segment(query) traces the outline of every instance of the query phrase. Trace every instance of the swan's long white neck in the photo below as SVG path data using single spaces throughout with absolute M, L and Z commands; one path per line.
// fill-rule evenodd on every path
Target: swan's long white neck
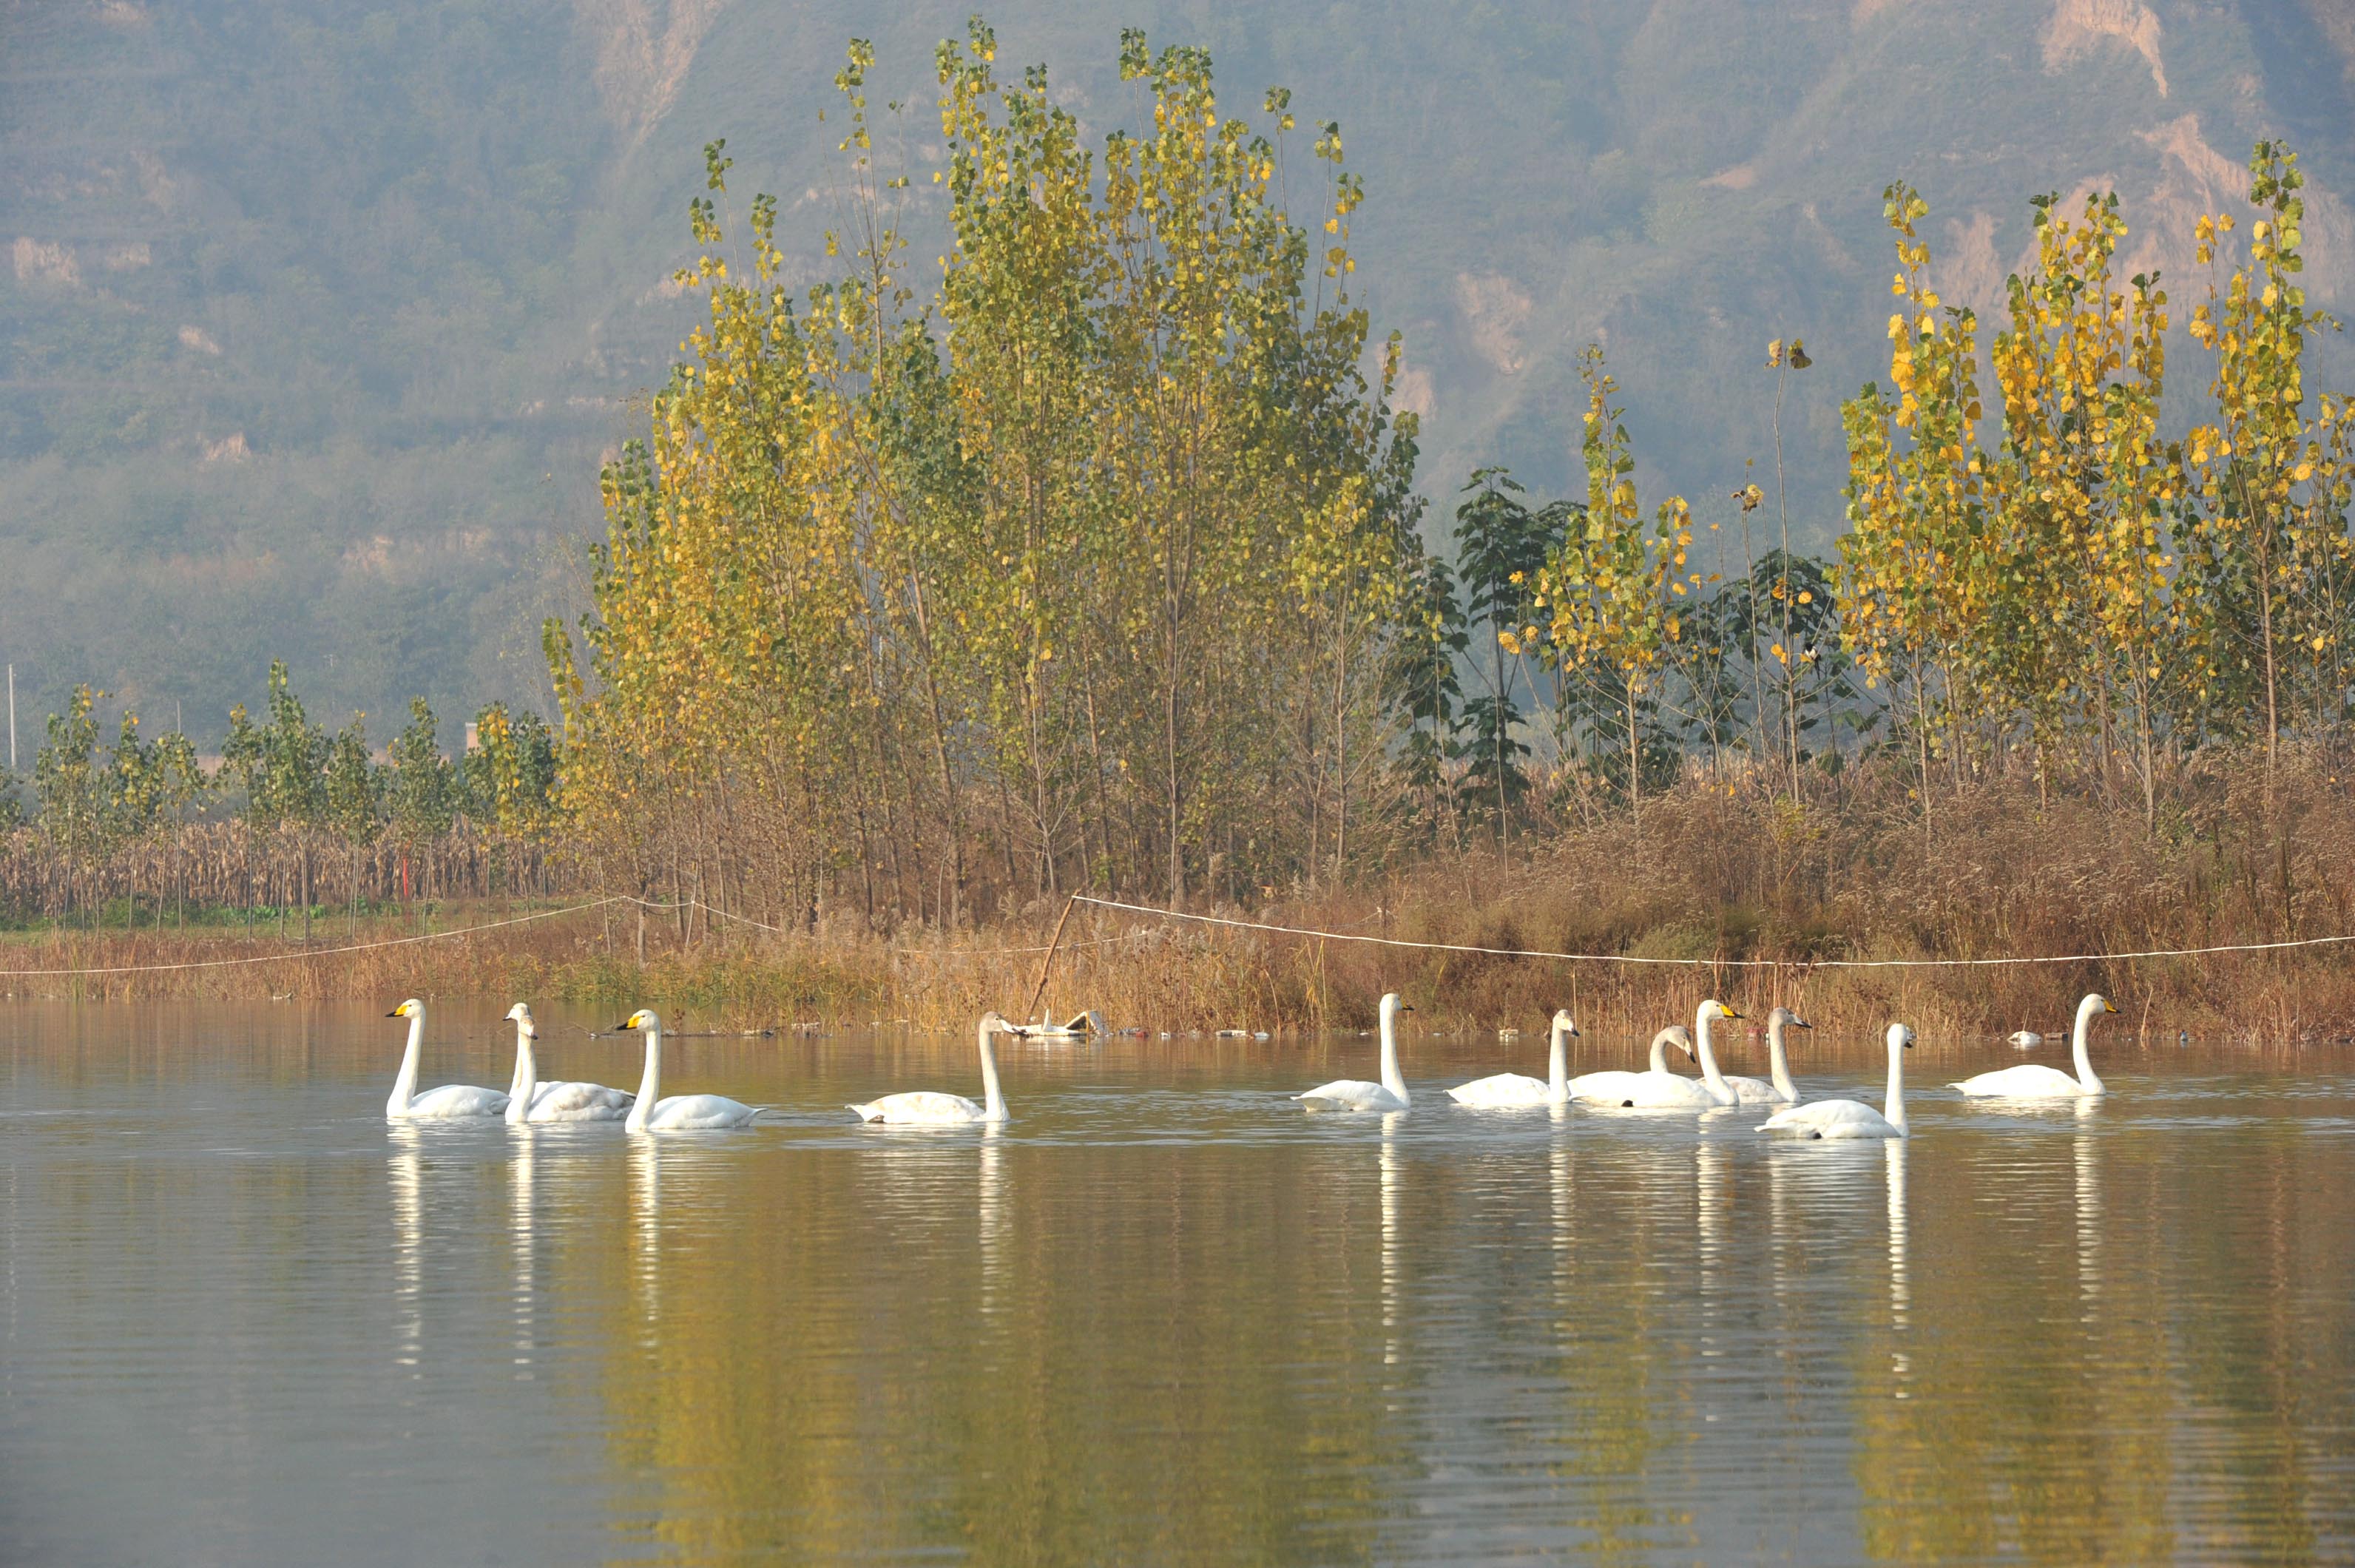
M 1657 1031 L 1649 1045 L 1648 1070 L 1653 1074 L 1665 1074 L 1668 1070 L 1666 1056 L 1666 1049 L 1674 1038 L 1674 1028 L 1665 1028 Z
M 1797 1092 L 1789 1073 L 1785 1053 L 1785 1021 L 1778 1015 L 1770 1019 L 1769 1026 L 1770 1075 L 1775 1093 L 1785 1101 L 1796 1103 Z
M 1696 1048 L 1703 1080 L 1713 1098 L 1722 1104 L 1737 1104 L 1738 1096 L 1724 1079 L 1713 1054 L 1711 1019 L 1705 1005 L 1696 1012 Z
M 527 1122 L 529 1106 L 537 1079 L 531 1025 L 518 1019 L 517 1058 L 505 1119 L 512 1125 Z
M 2103 1094 L 2106 1087 L 2094 1072 L 2089 1056 L 2090 1029 L 2093 1019 L 2102 1009 L 2096 1003 L 2096 997 L 2088 997 L 2081 1004 L 2076 1016 L 2073 1041 L 2073 1064 L 2081 1093 L 2087 1094 Z
M 625 1122 L 625 1131 L 645 1132 L 649 1115 L 655 1104 L 659 1092 L 662 1027 L 658 1018 L 649 1015 L 644 1029 L 646 1044 L 645 1065 L 637 1097 Z
M 388 1117 L 405 1118 L 413 1097 L 421 1063 L 421 1043 L 424 1023 L 424 1013 L 421 1007 L 410 1016 L 406 1049 L 387 1107 Z
M 978 1044 L 985 1095 L 985 1120 L 994 1123 L 1008 1120 L 1008 1114 L 1002 1092 L 994 1052 L 993 1036 L 996 1031 L 993 1023 L 986 1022 L 979 1029 Z
M 1552 1023 L 1550 1040 L 1548 1078 L 1548 1099 L 1555 1104 L 1567 1100 L 1567 1050 L 1568 1026 L 1558 1016 Z
M 1889 1066 L 1885 1103 L 1885 1119 L 1902 1135 L 1908 1128 L 1902 1096 L 1903 1082 L 1902 1057 L 1905 1047 L 1902 1026 L 1892 1026 L 1888 1037 Z
M 1380 1023 L 1380 1081 L 1384 1088 L 1404 1104 L 1411 1100 L 1400 1069 L 1395 1029 L 1396 1005 L 1386 1002 L 1381 1009 Z

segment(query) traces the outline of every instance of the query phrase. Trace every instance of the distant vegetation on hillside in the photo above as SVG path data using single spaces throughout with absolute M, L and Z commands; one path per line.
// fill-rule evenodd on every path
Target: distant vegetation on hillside
M 878 126 L 919 170 L 940 166 L 932 45 L 963 31 L 966 0 L 875 10 L 839 0 L 396 0 L 392 2 L 0 4 L 0 556 L 8 567 L 0 656 L 17 664 L 22 713 L 60 712 L 83 680 L 156 718 L 176 703 L 208 749 L 233 701 L 259 702 L 270 657 L 285 656 L 321 716 L 393 715 L 417 692 L 445 712 L 549 702 L 537 624 L 582 608 L 581 541 L 600 534 L 598 463 L 633 434 L 698 308 L 667 280 L 689 251 L 677 202 L 707 140 L 727 136 L 744 187 L 778 192 L 781 269 L 798 284 L 826 273 L 820 233 L 844 208 L 815 112 L 849 34 L 875 34 Z M 1882 369 L 1880 191 L 1902 177 L 1932 202 L 1941 290 L 1987 313 L 2033 251 L 2021 193 L 2115 187 L 2135 221 L 2126 269 L 2189 273 L 2191 218 L 2238 197 L 2249 144 L 2285 132 L 2307 156 L 2308 285 L 2318 306 L 2355 304 L 2355 27 L 2325 0 L 1991 0 L 1990 5 L 1510 3 L 1474 10 L 1274 2 L 1230 11 L 1056 0 L 1000 20 L 1006 67 L 1043 60 L 1091 145 L 1138 110 L 1103 48 L 1125 22 L 1212 50 L 1230 106 L 1250 110 L 1273 81 L 1340 123 L 1371 203 L 1353 240 L 1374 339 L 1403 334 L 1398 405 L 1423 416 L 1419 481 L 1438 519 L 1473 468 L 1500 464 L 1541 495 L 1582 484 L 1580 348 L 1599 340 L 1625 389 L 1646 489 L 1688 495 L 1704 532 L 1771 455 L 1769 338 L 1804 337 L 1817 362 L 1781 410 L 1796 544 L 1820 554 L 1839 528 L 1843 397 Z M 909 225 L 928 261 L 941 211 L 920 178 Z M 2323 342 L 2317 359 L 2342 385 L 2345 346 Z

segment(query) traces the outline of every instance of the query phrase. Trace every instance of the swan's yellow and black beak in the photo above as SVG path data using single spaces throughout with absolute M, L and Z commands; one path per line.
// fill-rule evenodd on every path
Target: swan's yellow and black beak
M 394 1019 L 404 1018 L 408 1016 L 408 1004 L 405 1002 L 384 1015 L 389 1019 Z
M 2112 1014 L 2118 1013 L 2120 1010 L 2115 1003 L 2105 997 L 2104 1003 L 2104 1012 Z

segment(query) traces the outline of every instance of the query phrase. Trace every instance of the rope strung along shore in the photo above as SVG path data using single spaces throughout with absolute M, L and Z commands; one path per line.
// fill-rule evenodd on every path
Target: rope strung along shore
M 1420 950 L 1572 962 L 1702 967 L 1789 968 L 1927 968 L 2091 963 L 2271 951 L 2355 943 L 2355 935 L 2336 935 L 2264 943 L 2236 944 L 2191 948 L 2034 956 L 1896 959 L 1762 959 L 1648 957 L 1613 954 L 1582 954 L 1409 940 L 1269 923 L 1165 909 L 1085 895 L 1073 895 L 1075 901 L 1128 912 L 1259 932 Z
M 2050 955 L 1966 958 L 1842 959 L 1684 958 L 1509 948 L 1385 937 L 1343 930 L 1300 927 L 1192 912 L 1073 893 L 1064 908 L 1064 920 L 1076 902 L 1150 917 L 1261 933 L 1419 950 L 1564 962 L 1713 968 L 1934 968 L 2097 963 L 2280 951 L 2355 944 L 2355 934 L 2183 948 Z M 801 934 L 691 899 L 674 904 L 626 895 L 610 895 L 567 906 L 445 931 L 346 944 L 233 957 L 98 966 L 0 969 L 0 978 L 73 976 L 165 972 L 292 962 L 461 938 L 621 903 L 666 913 L 687 906 L 777 935 Z M 1141 932 L 1075 942 L 998 948 L 893 947 L 893 951 L 916 956 L 964 957 L 1030 955 L 1086 947 L 1134 940 Z

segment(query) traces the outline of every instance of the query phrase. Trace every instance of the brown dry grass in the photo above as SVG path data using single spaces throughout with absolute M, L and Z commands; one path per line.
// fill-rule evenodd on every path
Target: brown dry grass
M 1166 1029 L 1318 1027 L 1364 1022 L 1382 989 L 1404 990 L 1433 1026 L 1537 1025 L 1554 1006 L 1570 1004 L 1591 1029 L 1646 1030 L 1713 993 L 1757 1010 L 1788 1001 L 1828 1027 L 1861 1029 L 1899 1016 L 1937 1031 L 2061 1027 L 2083 990 L 2107 991 L 2138 1033 L 2221 1030 L 2280 1040 L 2345 1037 L 2355 1012 L 2355 955 L 2342 950 L 1976 969 L 1851 970 L 1810 967 L 1823 958 L 2070 955 L 2355 933 L 2355 804 L 2319 763 L 2265 780 L 2254 770 L 2188 777 L 2152 832 L 2136 809 L 2073 798 L 2041 805 L 2032 784 L 1997 779 L 1940 802 L 1929 828 L 1900 791 L 1791 805 L 1696 784 L 1646 805 L 1640 827 L 1620 816 L 1504 859 L 1484 851 L 1438 859 L 1383 887 L 1253 910 L 1252 920 L 1421 941 L 1709 961 L 1696 967 L 1588 964 L 1420 951 L 1169 923 L 1082 906 L 1071 920 L 1047 992 L 1049 1010 L 1097 1007 L 1116 1023 Z M 725 926 L 681 945 L 668 922 L 650 920 L 647 964 L 635 964 L 635 912 L 591 911 L 474 936 L 326 956 L 230 934 L 51 933 L 0 941 L 0 969 L 80 968 L 267 955 L 262 964 L 118 975 L 6 976 L 0 984 L 12 996 L 387 998 L 461 995 L 684 1004 L 741 1024 L 899 1019 L 938 1025 L 1028 1000 L 1054 905 L 986 932 L 885 938 L 836 929 L 786 937 Z M 1724 965 L 1736 957 L 1778 961 L 1764 970 Z

